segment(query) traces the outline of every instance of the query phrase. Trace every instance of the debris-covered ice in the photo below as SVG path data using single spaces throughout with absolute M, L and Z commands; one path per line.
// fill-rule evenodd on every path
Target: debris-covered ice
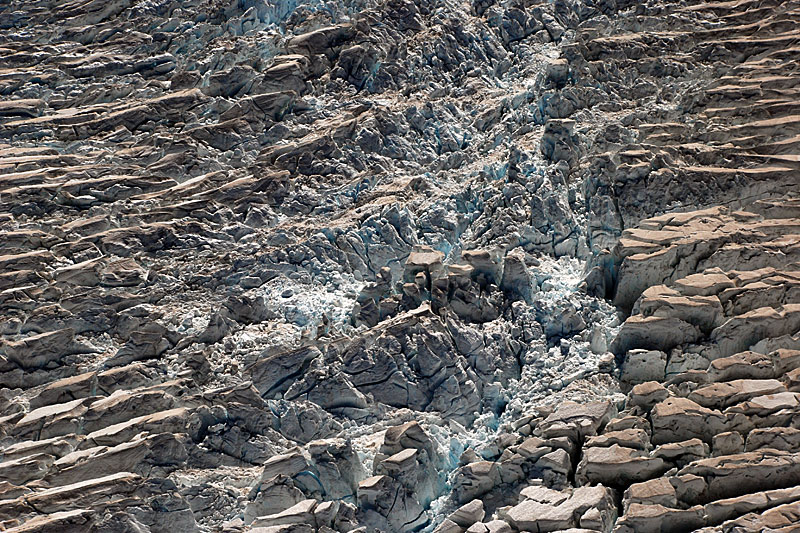
M 797 510 L 800 316 L 797 179 L 797 6 L 791 2 L 734 2 L 595 0 L 278 0 L 13 0 L 0 6 L 0 531 L 75 532 L 469 533 L 574 530 L 629 531 L 782 529 Z

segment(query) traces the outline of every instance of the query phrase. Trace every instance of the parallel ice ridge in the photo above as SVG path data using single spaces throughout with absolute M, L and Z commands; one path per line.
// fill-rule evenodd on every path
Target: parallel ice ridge
M 559 0 L 551 2 L 421 0 L 241 1 L 19 0 L 0 9 L 0 530 L 98 533 L 199 531 L 325 533 L 369 530 L 458 532 L 687 530 L 785 522 L 797 507 L 800 316 L 797 180 L 800 128 L 797 110 L 797 2 L 750 0 L 732 3 Z

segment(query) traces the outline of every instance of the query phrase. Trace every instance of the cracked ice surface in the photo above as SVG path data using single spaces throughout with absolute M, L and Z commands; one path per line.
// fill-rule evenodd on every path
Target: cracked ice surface
M 57 487 L 94 480 L 93 463 L 131 478 L 98 481 L 97 495 L 141 488 L 141 511 L 112 513 L 94 500 L 91 517 L 68 502 L 60 507 L 78 512 L 88 531 L 240 531 L 285 521 L 289 508 L 308 523 L 308 512 L 342 533 L 361 526 L 399 532 L 432 528 L 470 492 L 469 464 L 504 460 L 530 433 L 531 420 L 544 418 L 559 402 L 607 396 L 615 391 L 606 348 L 617 327 L 614 310 L 582 289 L 583 262 L 593 254 L 587 180 L 576 158 L 583 152 L 592 112 L 571 108 L 595 93 L 572 94 L 560 66 L 581 21 L 604 15 L 587 4 L 437 1 L 82 1 L 55 5 L 27 0 L 0 11 L 4 73 L 0 120 L 3 193 L 2 232 L 9 242 L 2 288 L 4 307 L 0 446 L 39 450 L 41 436 L 61 439 L 26 463 L 2 462 L 20 486 Z M 525 478 L 488 479 L 511 495 L 545 475 L 528 464 Z M 24 525 L 38 514 L 23 504 L 2 528 Z M 3 494 L 27 497 L 26 487 Z

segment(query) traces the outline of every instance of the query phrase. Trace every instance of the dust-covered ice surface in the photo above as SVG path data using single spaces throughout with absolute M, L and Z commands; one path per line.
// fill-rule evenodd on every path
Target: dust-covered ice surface
M 49 510 L 74 514 L 40 517 L 34 503 L 9 507 L 11 528 L 39 518 L 51 528 L 67 522 L 82 531 L 239 531 L 273 526 L 293 531 L 433 531 L 454 510 L 480 497 L 487 522 L 531 484 L 569 490 L 577 443 L 563 437 L 539 440 L 535 431 L 559 406 L 618 398 L 615 359 L 607 350 L 619 326 L 616 310 L 604 299 L 613 282 L 604 262 L 624 226 L 609 196 L 597 195 L 596 168 L 579 164 L 582 153 L 625 140 L 598 135 L 607 93 L 591 84 L 577 84 L 589 68 L 574 37 L 579 27 L 607 27 L 614 13 L 632 9 L 623 2 L 567 1 L 340 0 L 321 2 L 246 0 L 81 0 L 65 3 L 25 0 L 0 6 L 1 94 L 14 97 L 0 105 L 4 184 L 2 230 L 10 238 L 3 286 L 5 351 L 0 363 L 1 445 L 38 451 L 31 463 L 0 463 L 15 486 L 63 487 L 91 481 L 80 493 L 126 495 L 115 499 L 54 495 Z

